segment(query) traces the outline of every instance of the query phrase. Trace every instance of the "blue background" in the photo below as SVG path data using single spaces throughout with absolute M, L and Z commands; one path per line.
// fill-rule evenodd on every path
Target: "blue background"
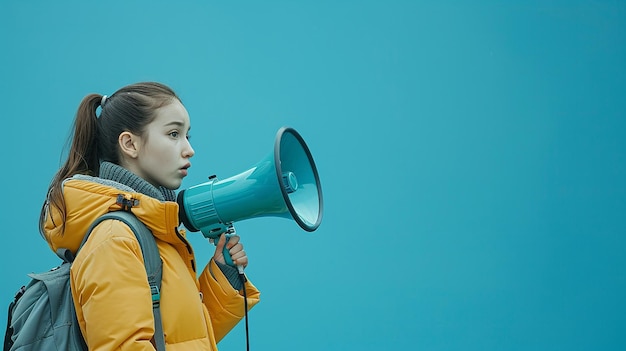
M 249 317 L 252 350 L 375 350 L 384 349 L 447 350 L 625 350 L 626 344 L 626 4 L 621 1 L 150 1 L 0 1 L 0 6 L 0 107 L 3 129 L 1 182 L 3 186 L 1 315 L 18 287 L 27 281 L 26 272 L 46 270 L 59 262 L 37 233 L 37 217 L 49 182 L 60 165 L 63 148 L 79 101 L 88 93 L 110 94 L 121 86 L 138 81 L 155 80 L 169 84 L 179 93 L 192 118 L 193 166 L 182 187 L 200 184 L 212 173 L 224 178 L 244 171 L 271 152 L 276 131 L 284 124 L 295 128 L 304 137 L 318 165 L 324 193 L 324 221 L 316 233 L 305 233 L 294 222 L 273 217 L 236 223 L 250 257 L 249 276 L 262 292 L 262 300 Z M 242 322 L 219 345 L 222 350 L 246 349 Z M 196 234 L 191 237 L 199 260 L 207 262 L 214 249 Z

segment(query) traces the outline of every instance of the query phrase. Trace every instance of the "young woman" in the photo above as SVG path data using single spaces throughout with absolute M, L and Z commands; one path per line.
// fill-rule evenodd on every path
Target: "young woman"
M 181 101 L 171 89 L 163 84 L 149 82 L 133 84 L 122 88 L 109 97 L 96 94 L 85 96 L 77 111 L 71 147 L 67 160 L 53 178 L 40 217 L 40 229 L 54 252 L 63 247 L 76 252 L 90 223 L 108 211 L 130 210 L 150 229 L 156 239 L 163 265 L 161 296 L 162 324 L 168 351 L 185 350 L 217 350 L 216 344 L 244 317 L 244 298 L 240 292 L 242 285 L 236 268 L 226 265 L 223 257 L 224 235 L 218 243 L 214 255 L 201 273 L 197 275 L 194 254 L 183 230 L 179 230 L 178 206 L 174 192 L 187 174 L 194 151 L 189 142 L 190 119 Z M 79 323 L 89 350 L 153 350 L 154 322 L 150 290 L 147 284 L 141 249 L 136 238 L 128 226 L 118 220 L 106 220 L 96 226 L 71 267 L 71 286 Z M 248 259 L 238 236 L 233 236 L 226 245 L 236 265 L 247 266 Z M 245 282 L 249 309 L 259 301 L 259 291 L 249 282 Z

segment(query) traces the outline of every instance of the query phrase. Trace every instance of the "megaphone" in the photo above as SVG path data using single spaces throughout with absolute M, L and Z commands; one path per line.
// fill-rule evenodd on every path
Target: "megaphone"
M 219 180 L 214 176 L 210 176 L 209 181 L 180 191 L 177 198 L 179 206 L 179 218 L 186 228 L 193 232 L 201 231 L 203 235 L 216 243 L 220 235 L 234 233 L 233 222 L 260 217 L 278 217 L 294 220 L 304 230 L 310 232 L 315 231 L 321 223 L 323 210 L 322 190 L 317 169 L 310 151 L 300 134 L 291 127 L 281 127 L 276 134 L 273 151 L 250 169 L 226 179 Z M 225 247 L 224 256 L 228 264 L 234 265 Z

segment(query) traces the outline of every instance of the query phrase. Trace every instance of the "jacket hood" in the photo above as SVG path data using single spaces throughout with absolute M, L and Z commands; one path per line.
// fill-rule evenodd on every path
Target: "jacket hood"
M 138 192 L 127 186 L 111 180 L 82 175 L 78 175 L 64 181 L 62 186 L 66 209 L 66 215 L 64 221 L 58 209 L 49 206 L 44 225 L 44 235 L 49 245 L 54 252 L 64 248 L 68 249 L 75 254 L 79 247 L 88 228 L 95 219 L 108 212 L 129 209 L 150 229 L 155 237 L 167 242 L 180 244 L 180 240 L 177 236 L 179 223 L 178 210 L 178 203 L 171 201 L 162 201 Z

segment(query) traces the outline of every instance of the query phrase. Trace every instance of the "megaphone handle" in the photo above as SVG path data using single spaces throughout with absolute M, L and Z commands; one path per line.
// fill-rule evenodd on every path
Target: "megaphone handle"
M 231 231 L 227 233 L 219 234 L 221 235 L 225 235 L 225 241 L 222 253 L 226 264 L 227 264 L 238 269 L 239 274 L 243 274 L 244 273 L 244 269 L 242 265 L 235 265 L 230 254 L 229 250 L 226 245 L 231 237 L 235 235 L 234 228 L 235 227 L 231 227 Z M 219 240 L 219 236 L 218 238 L 213 240 L 213 244 L 214 243 L 216 247 Z
M 223 254 L 226 264 L 227 264 L 234 267 L 235 266 L 231 256 L 227 247 L 227 244 L 230 239 L 234 234 L 229 234 L 223 233 L 225 234 L 221 234 L 226 236 L 224 245 L 223 250 Z

